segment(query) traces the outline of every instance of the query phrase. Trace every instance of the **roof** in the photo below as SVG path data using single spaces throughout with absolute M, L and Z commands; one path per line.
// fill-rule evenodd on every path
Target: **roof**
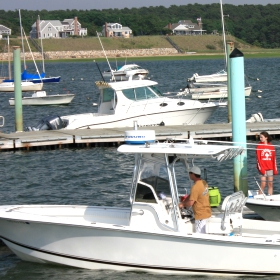
M 54 26 L 62 26 L 62 23 L 58 20 L 40 20 L 40 26 L 41 30 L 46 26 L 49 24 L 52 24 Z M 32 26 L 32 27 L 36 27 L 36 21 Z
M 105 82 L 96 82 L 96 86 L 100 88 L 104 88 L 109 87 L 115 90 L 119 90 L 131 88 L 135 88 L 140 87 L 157 85 L 159 83 L 149 80 L 128 80 L 128 81 L 110 82 L 109 83 Z
M 5 31 L 3 30 L 8 31 L 6 30 L 11 30 L 11 29 L 3 25 L 0 25 L 0 30 L 1 30 Z
M 189 30 L 196 31 L 197 31 L 198 28 L 200 32 L 201 31 L 199 25 L 196 23 L 194 23 L 190 20 L 181 20 L 177 23 L 172 23 L 171 25 L 171 29 L 173 30 L 179 27 L 180 27 L 179 29 Z M 194 27 L 190 29 L 186 26 L 192 26 Z M 168 25 L 166 26 L 165 27 L 165 28 L 169 28 L 169 25 Z
M 233 158 L 241 154 L 245 148 L 238 146 L 216 145 L 193 143 L 151 143 L 147 145 L 146 144 L 140 145 L 130 145 L 126 144 L 122 145 L 118 148 L 118 152 L 136 154 L 134 153 L 153 154 L 164 154 L 189 155 L 196 158 L 206 158 L 208 157 L 216 159 L 220 161 Z M 208 143 L 205 141 L 200 141 L 200 143 Z

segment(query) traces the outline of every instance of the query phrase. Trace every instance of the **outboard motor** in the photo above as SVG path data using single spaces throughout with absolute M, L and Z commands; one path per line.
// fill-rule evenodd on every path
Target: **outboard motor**
M 260 112 L 258 113 L 252 114 L 250 119 L 249 117 L 249 119 L 245 122 L 252 123 L 259 122 L 263 122 L 264 120 L 262 114 Z
M 26 127 L 26 131 L 32 131 L 49 130 L 56 130 L 61 129 L 66 127 L 66 125 L 63 121 L 60 116 L 47 116 L 40 120 L 36 126 L 34 127 Z

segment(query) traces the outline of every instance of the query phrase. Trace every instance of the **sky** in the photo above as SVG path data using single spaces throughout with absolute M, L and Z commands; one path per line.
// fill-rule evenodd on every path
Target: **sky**
M 82 10 L 99 9 L 97 10 L 113 8 L 121 9 L 126 7 L 130 9 L 134 7 L 136 8 L 154 6 L 163 6 L 168 7 L 171 5 L 184 5 L 197 3 L 199 4 L 203 4 L 220 3 L 220 0 L 46 0 L 0 0 L 0 10 L 16 10 L 20 9 L 31 10 L 63 10 L 67 9 L 71 10 L 75 9 Z M 222 0 L 222 4 L 227 4 L 242 5 L 244 4 L 255 5 L 280 4 L 280 0 Z

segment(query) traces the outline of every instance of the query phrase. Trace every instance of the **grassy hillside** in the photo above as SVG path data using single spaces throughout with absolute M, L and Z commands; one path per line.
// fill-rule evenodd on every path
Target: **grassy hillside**
M 222 36 L 213 35 L 191 36 L 179 36 L 169 36 L 173 41 L 183 52 L 195 52 L 198 54 L 210 54 L 214 55 L 223 53 L 223 40 Z M 126 39 L 124 38 L 101 38 L 101 40 L 105 50 L 139 49 L 160 48 L 168 48 L 172 47 L 168 41 L 167 41 L 165 36 L 140 36 Z M 102 50 L 98 37 L 85 37 L 83 38 L 51 39 L 47 39 L 43 40 L 44 52 L 53 51 L 77 51 Z M 243 53 L 260 54 L 264 54 L 274 56 L 279 53 L 279 49 L 262 49 L 245 43 L 232 36 L 227 36 L 225 40 L 234 42 L 234 46 L 241 50 Z M 10 47 L 12 51 L 12 46 L 21 46 L 21 42 L 20 38 L 12 38 L 10 41 Z M 0 40 L 0 52 L 7 52 L 7 40 Z M 36 51 L 32 44 L 30 43 L 32 51 Z M 25 41 L 25 50 L 28 51 L 28 47 Z M 36 41 L 40 44 L 40 40 Z
M 126 49 L 162 48 L 170 48 L 171 46 L 169 42 L 165 38 L 165 36 L 137 36 L 139 37 L 127 38 L 101 38 L 101 40 L 105 50 Z M 221 36 L 213 35 L 205 35 L 201 36 L 169 36 L 182 50 L 186 51 L 207 52 L 205 51 L 215 52 L 219 52 L 223 50 L 223 39 Z M 65 51 L 88 50 L 102 50 L 101 46 L 97 37 L 86 37 L 82 38 L 52 39 L 44 39 L 43 42 L 44 51 Z M 250 49 L 253 47 L 245 43 L 240 42 L 235 38 L 231 36 L 227 36 L 227 41 L 233 41 L 238 48 L 245 49 Z M 10 41 L 10 46 L 21 45 L 21 40 L 12 38 Z M 0 48 L 2 51 L 6 43 L 6 40 L 0 40 Z M 40 40 L 36 41 L 40 44 Z M 33 51 L 33 47 L 30 43 L 32 49 Z M 25 48 L 28 49 L 26 44 Z

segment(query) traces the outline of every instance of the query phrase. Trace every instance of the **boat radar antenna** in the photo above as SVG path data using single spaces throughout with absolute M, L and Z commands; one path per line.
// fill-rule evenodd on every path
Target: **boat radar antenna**
M 104 49 L 98 33 L 96 30 L 96 33 L 98 38 L 103 51 L 108 64 L 112 75 L 113 76 L 113 80 L 116 81 L 113 71 L 108 60 L 106 53 Z

